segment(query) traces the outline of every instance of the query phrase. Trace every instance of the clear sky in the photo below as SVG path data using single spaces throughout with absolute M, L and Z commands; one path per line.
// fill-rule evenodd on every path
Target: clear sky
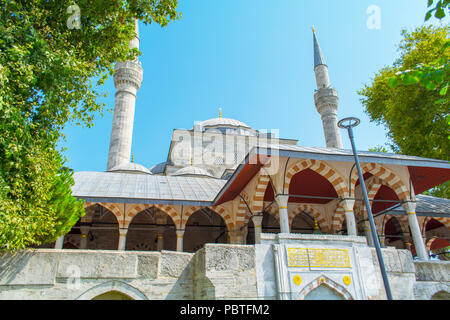
M 147 26 L 140 24 L 141 50 L 143 54 L 140 58 L 144 69 L 144 81 L 138 93 L 136 105 L 132 152 L 137 163 L 150 167 L 167 159 L 172 131 L 179 128 L 191 129 L 194 122 L 218 117 L 218 108 L 222 108 L 223 117 L 241 120 L 257 130 L 278 129 L 280 137 L 300 140 L 298 145 L 324 147 L 325 141 L 320 117 L 314 106 L 313 38 L 311 28 L 314 25 L 330 74 L 332 86 L 338 90 L 340 100 L 338 118 L 354 116 L 361 118 L 361 125 L 355 129 L 356 144 L 359 151 L 387 143 L 385 129 L 370 122 L 363 110 L 357 91 L 370 82 L 376 72 L 385 66 L 390 65 L 398 58 L 397 45 L 400 41 L 402 28 L 410 30 L 423 24 L 427 0 L 179 0 L 179 8 L 184 18 L 163 28 L 155 24 Z M 106 171 L 113 113 L 105 112 L 103 117 L 96 118 L 94 127 L 89 129 L 71 125 L 65 128 L 68 165 L 76 171 Z M 105 86 L 108 96 L 105 101 L 109 109 L 114 107 L 114 85 L 111 77 Z M 380 29 L 369 28 L 367 23 L 375 20 L 374 12 L 367 9 L 374 5 L 380 9 Z M 346 131 L 341 131 L 345 148 L 351 149 Z

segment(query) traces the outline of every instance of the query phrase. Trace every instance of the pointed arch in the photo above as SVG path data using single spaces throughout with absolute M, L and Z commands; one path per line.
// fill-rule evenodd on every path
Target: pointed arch
M 222 217 L 226 224 L 228 231 L 233 230 L 235 226 L 235 224 L 231 215 L 228 210 L 226 210 L 223 206 L 219 205 L 220 206 L 214 206 L 210 208 L 212 210 L 217 213 L 220 217 Z
M 304 300 L 307 295 L 315 289 L 322 285 L 324 285 L 335 291 L 347 300 L 353 300 L 353 298 L 351 294 L 347 291 L 347 289 L 342 286 L 324 275 L 322 275 L 317 278 L 304 287 L 300 292 L 298 296 L 298 300 Z
M 270 183 L 270 179 L 269 175 L 264 174 L 260 174 L 257 181 L 256 186 L 255 186 L 252 199 L 251 208 L 253 212 L 262 212 L 262 211 L 264 207 L 264 198 L 265 192 L 269 183 Z
M 408 189 L 401 180 L 394 172 L 387 168 L 379 164 L 375 163 L 366 163 L 361 165 L 361 169 L 363 173 L 370 173 L 380 179 L 389 187 L 395 192 L 399 199 L 404 201 L 409 200 L 413 200 L 415 199 L 410 199 L 410 195 Z M 350 185 L 352 190 L 354 190 L 356 186 L 358 179 L 358 172 L 355 170 L 352 172 Z
M 347 197 L 348 191 L 347 193 L 348 188 L 342 175 L 334 169 L 326 162 L 317 160 L 308 159 L 306 160 L 300 160 L 295 162 L 289 166 L 285 176 L 284 193 L 289 192 L 290 183 L 294 175 L 306 169 L 309 169 L 319 174 L 329 181 L 335 190 L 339 197 Z
M 126 283 L 119 281 L 110 281 L 98 285 L 91 288 L 86 291 L 78 297 L 77 296 L 76 300 L 91 300 L 96 297 L 105 293 L 113 291 L 121 293 L 135 300 L 148 300 L 145 294 L 136 288 Z
M 343 202 L 340 202 L 337 206 L 337 207 L 334 214 L 332 218 L 331 230 L 332 232 L 336 232 L 341 229 L 341 227 L 343 223 L 345 220 L 345 210 L 343 206 Z
M 289 212 L 289 225 L 291 226 L 294 219 L 297 215 L 303 212 L 305 212 L 309 214 L 316 220 L 320 227 L 323 232 L 328 232 L 330 228 L 325 217 L 321 212 L 310 205 L 308 204 L 299 204 L 293 210 Z

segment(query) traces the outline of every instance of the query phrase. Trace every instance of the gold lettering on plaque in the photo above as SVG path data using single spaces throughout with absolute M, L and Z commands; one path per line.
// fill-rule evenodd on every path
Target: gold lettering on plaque
M 348 249 L 341 249 L 307 248 L 288 248 L 288 259 L 289 267 L 301 267 L 324 268 L 349 268 L 351 267 Z

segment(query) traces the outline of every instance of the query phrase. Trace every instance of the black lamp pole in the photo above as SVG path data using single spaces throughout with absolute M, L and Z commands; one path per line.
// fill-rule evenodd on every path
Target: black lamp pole
M 367 211 L 372 235 L 374 242 L 379 264 L 388 300 L 393 300 L 387 274 L 385 267 L 384 261 L 382 256 L 381 249 L 374 222 L 367 192 L 365 185 L 363 176 L 359 161 L 358 154 L 355 145 L 353 132 L 352 128 L 359 125 L 360 121 L 358 118 L 351 117 L 340 120 L 338 123 L 339 128 L 347 129 L 351 144 L 359 177 L 359 179 L 364 199 L 365 204 Z

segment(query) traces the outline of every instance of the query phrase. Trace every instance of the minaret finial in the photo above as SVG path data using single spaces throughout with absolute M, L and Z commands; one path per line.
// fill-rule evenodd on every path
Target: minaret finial
M 312 29 L 312 31 L 315 35 L 315 29 L 313 24 Z
M 132 154 L 131 158 L 131 162 L 134 163 L 134 154 Z
M 219 108 L 219 118 L 222 118 L 222 108 Z

